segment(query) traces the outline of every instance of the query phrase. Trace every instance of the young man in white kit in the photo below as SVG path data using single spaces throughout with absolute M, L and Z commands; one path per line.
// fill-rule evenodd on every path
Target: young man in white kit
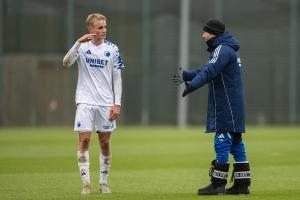
M 78 64 L 78 78 L 76 94 L 76 103 L 77 107 L 75 121 L 74 130 L 78 131 L 79 135 L 77 156 L 81 179 L 83 183 L 83 189 L 81 194 L 91 194 L 91 184 L 89 172 L 89 145 L 92 131 L 97 132 L 101 150 L 99 158 L 100 162 L 100 167 L 99 188 L 101 193 L 112 193 L 108 187 L 107 182 L 112 156 L 111 157 L 110 144 L 111 133 L 116 127 L 116 118 L 120 115 L 122 86 L 121 71 L 124 67 L 124 65 L 117 46 L 105 40 L 107 31 L 106 17 L 98 13 L 94 13 L 87 16 L 86 23 L 89 34 L 86 34 L 79 38 L 74 45 L 65 56 L 63 60 L 63 66 L 70 67 L 76 60 Z

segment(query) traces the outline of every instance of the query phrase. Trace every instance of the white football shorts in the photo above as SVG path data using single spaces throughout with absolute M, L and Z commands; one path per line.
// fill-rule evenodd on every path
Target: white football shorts
M 111 121 L 109 121 L 109 117 L 111 109 L 111 107 L 109 106 L 102 106 L 86 104 L 77 104 L 76 116 L 75 117 L 74 131 L 83 132 L 87 131 L 90 132 L 96 131 L 105 132 L 112 132 L 116 127 L 116 122 L 115 120 Z

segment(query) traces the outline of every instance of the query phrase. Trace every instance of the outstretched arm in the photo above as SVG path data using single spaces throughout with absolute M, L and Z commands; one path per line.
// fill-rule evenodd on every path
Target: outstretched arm
M 195 68 L 197 69 L 185 70 L 184 70 L 182 74 L 184 81 L 191 81 L 197 74 L 201 72 L 202 68 Z
M 180 66 L 178 74 L 175 74 L 173 77 L 173 82 L 177 85 L 179 85 L 184 82 L 191 81 L 197 74 L 201 72 L 202 68 L 198 68 L 189 70 L 182 70 L 182 69 Z
M 80 42 L 79 44 L 78 40 L 73 46 L 67 53 L 63 59 L 63 66 L 65 67 L 69 67 L 76 61 L 77 57 L 76 52 L 77 54 L 77 51 L 79 48 L 81 44 Z
M 201 87 L 212 80 L 222 72 L 225 67 L 226 67 L 230 60 L 230 56 L 231 50 L 227 48 L 230 48 L 225 46 L 220 46 L 218 54 L 215 54 L 216 56 L 212 58 L 209 62 L 202 67 L 200 72 L 190 81 L 186 83 L 186 88 L 183 94 L 183 96 L 185 96 L 189 93 Z
M 68 51 L 63 60 L 63 66 L 65 67 L 69 67 L 76 61 L 77 57 L 77 52 L 81 44 L 81 43 L 89 41 L 96 35 L 94 34 L 87 34 L 78 39 L 71 49 Z

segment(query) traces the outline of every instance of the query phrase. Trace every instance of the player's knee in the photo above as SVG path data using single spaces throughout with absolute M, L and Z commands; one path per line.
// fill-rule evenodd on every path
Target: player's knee
M 109 139 L 105 138 L 102 138 L 100 141 L 101 148 L 102 147 L 108 147 L 109 145 Z
M 109 138 L 105 137 L 103 137 L 102 139 L 101 137 L 100 144 L 101 148 L 104 149 L 108 149 L 110 144 Z
M 242 134 L 240 133 L 230 133 L 230 134 L 232 138 L 232 143 L 233 145 L 237 145 L 242 142 Z
M 88 138 L 84 138 L 80 140 L 80 146 L 85 149 L 89 147 L 90 139 Z

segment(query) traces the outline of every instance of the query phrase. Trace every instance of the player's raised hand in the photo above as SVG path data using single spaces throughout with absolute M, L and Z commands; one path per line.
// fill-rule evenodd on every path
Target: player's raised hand
M 84 35 L 76 41 L 80 42 L 78 43 L 82 43 L 87 42 L 93 39 L 96 35 L 97 34 L 86 34 Z
M 179 85 L 184 82 L 184 80 L 182 76 L 182 69 L 180 66 L 178 74 L 174 75 L 173 78 L 173 82 L 177 85 Z

